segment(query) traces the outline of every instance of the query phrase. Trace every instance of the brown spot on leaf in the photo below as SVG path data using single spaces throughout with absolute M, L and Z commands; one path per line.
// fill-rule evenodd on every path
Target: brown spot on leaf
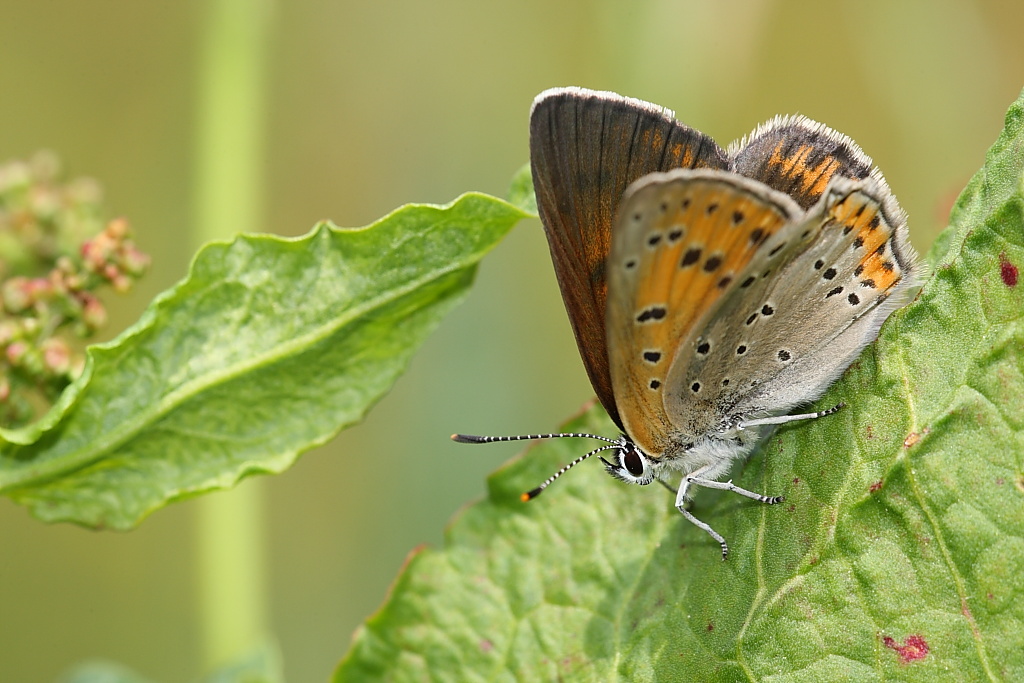
M 708 632 L 710 632 L 714 630 L 714 624 L 711 622 L 709 622 L 706 627 Z
M 969 606 L 965 598 L 961 596 L 961 612 L 968 622 L 972 624 L 974 623 L 974 618 Z
M 1011 288 L 1015 287 L 1018 281 L 1019 272 L 1018 267 L 1010 262 L 1006 256 L 1005 251 L 999 255 L 1000 265 L 1000 275 L 1003 282 L 1006 286 Z
M 930 428 L 926 427 L 919 432 L 910 432 L 903 442 L 904 448 L 909 448 L 917 444 L 922 437 L 930 433 Z
M 883 644 L 887 647 L 894 650 L 899 656 L 902 664 L 907 664 L 913 661 L 923 659 L 929 654 L 929 648 L 927 642 L 921 635 L 914 634 L 907 637 L 905 642 L 901 644 L 889 636 L 883 636 Z
M 479 647 L 482 652 L 491 652 L 493 649 L 493 645 L 490 641 L 486 639 L 482 639 L 479 643 Z
M 871 484 L 869 489 L 871 493 L 879 491 L 883 486 L 883 480 L 881 479 Z

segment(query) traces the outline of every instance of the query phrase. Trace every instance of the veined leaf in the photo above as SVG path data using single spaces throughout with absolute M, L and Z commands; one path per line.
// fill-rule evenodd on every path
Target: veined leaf
M 70 521 L 93 527 L 128 528 L 169 501 L 231 486 L 250 473 L 283 471 L 304 451 L 322 443 L 360 418 L 389 389 L 420 344 L 467 291 L 479 261 L 525 213 L 504 201 L 469 193 L 447 206 L 407 206 L 362 229 L 340 229 L 324 223 L 300 239 L 251 234 L 205 247 L 196 257 L 188 278 L 156 299 L 137 324 L 111 342 L 90 348 L 85 373 L 38 424 L 0 434 L 0 490 L 44 521 Z
M 559 479 L 543 496 L 525 506 L 517 498 L 590 444 L 546 441 L 491 477 L 488 498 L 459 515 L 448 531 L 443 549 L 414 552 L 381 610 L 359 630 L 335 680 L 442 681 L 572 680 L 577 681 L 707 681 L 1024 680 L 1024 283 L 1017 280 L 1024 258 L 1024 96 L 1011 107 L 1003 134 L 955 207 L 950 230 L 931 255 L 935 273 L 915 302 L 892 316 L 873 345 L 817 404 L 821 409 L 845 400 L 847 407 L 834 416 L 783 428 L 736 477 L 748 489 L 787 496 L 784 504 L 769 507 L 730 494 L 701 493 L 694 511 L 730 541 L 731 555 L 722 563 L 717 543 L 674 511 L 672 494 L 654 485 L 647 490 L 616 483 L 590 462 Z M 611 423 L 596 407 L 564 428 L 615 435 Z

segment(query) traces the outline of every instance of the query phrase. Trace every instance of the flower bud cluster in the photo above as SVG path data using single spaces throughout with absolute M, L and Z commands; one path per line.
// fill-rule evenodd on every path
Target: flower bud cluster
M 62 185 L 59 181 L 59 165 L 53 155 L 41 153 L 28 162 L 16 161 L 0 164 L 0 426 L 15 426 L 29 421 L 57 398 L 62 390 L 81 373 L 85 357 L 73 337 L 86 338 L 96 333 L 107 321 L 107 312 L 96 292 L 106 285 L 123 294 L 146 271 L 150 259 L 133 244 L 127 220 L 117 219 L 104 223 L 100 208 L 101 192 L 95 181 L 75 180 Z

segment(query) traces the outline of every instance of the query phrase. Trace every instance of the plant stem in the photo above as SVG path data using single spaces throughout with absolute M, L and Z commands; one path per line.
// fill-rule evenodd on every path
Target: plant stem
M 194 188 L 195 219 L 192 237 L 195 247 L 210 240 L 227 238 L 239 231 L 259 230 L 262 207 L 266 59 L 272 0 L 211 0 L 203 9 L 203 34 L 199 63 Z M 225 663 L 256 647 L 268 634 L 268 620 L 264 536 L 264 489 L 260 480 L 250 480 L 234 490 L 206 496 L 199 501 L 197 560 L 203 658 L 206 671 Z

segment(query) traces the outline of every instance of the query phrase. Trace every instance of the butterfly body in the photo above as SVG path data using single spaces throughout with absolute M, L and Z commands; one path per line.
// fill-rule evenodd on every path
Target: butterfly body
M 876 335 L 886 317 L 913 297 L 918 279 L 916 257 L 906 237 L 906 219 L 880 173 L 850 138 L 802 117 L 778 117 L 726 151 L 707 136 L 676 121 L 667 109 L 610 93 L 565 88 L 546 91 L 536 98 L 531 114 L 531 161 L 535 190 L 558 281 L 584 364 L 599 399 L 623 435 L 576 461 L 605 449 L 616 454 L 604 466 L 615 477 L 638 485 L 667 480 L 674 471 L 681 474 L 675 503 L 681 513 L 727 548 L 724 539 L 685 509 L 692 485 L 729 490 L 765 503 L 781 501 L 719 481 L 737 460 L 749 454 L 780 423 L 823 416 L 835 410 L 793 416 L 791 411 L 820 397 Z

